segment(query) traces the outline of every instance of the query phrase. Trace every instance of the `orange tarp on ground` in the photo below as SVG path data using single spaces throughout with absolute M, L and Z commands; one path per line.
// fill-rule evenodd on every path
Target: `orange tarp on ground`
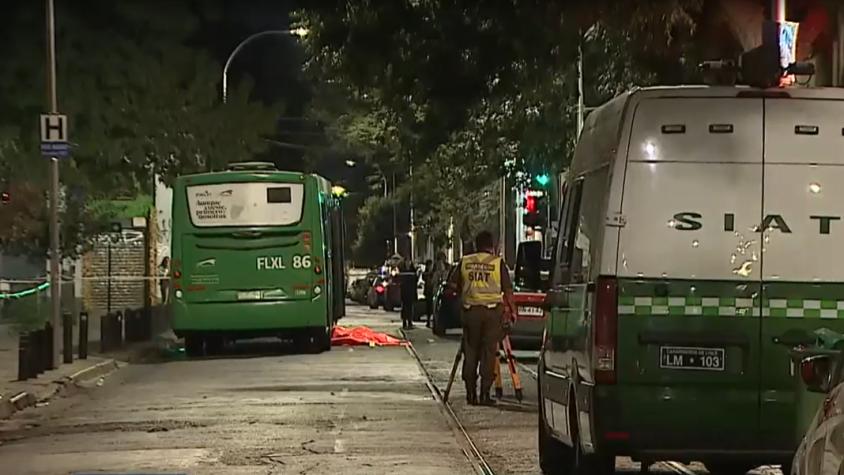
M 362 326 L 350 328 L 338 326 L 334 328 L 331 342 L 332 346 L 354 346 L 358 345 L 393 346 L 399 346 L 405 344 L 405 342 L 397 338 L 391 336 L 385 333 L 377 332 L 367 327 Z

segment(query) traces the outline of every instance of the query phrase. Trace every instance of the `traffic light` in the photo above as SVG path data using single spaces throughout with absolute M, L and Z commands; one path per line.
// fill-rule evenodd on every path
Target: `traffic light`
M 547 211 L 545 208 L 546 200 L 546 196 L 544 192 L 540 190 L 529 190 L 526 194 L 523 205 L 524 212 L 523 217 L 523 225 L 529 228 L 533 228 L 537 227 L 544 228 L 547 220 L 546 217 Z
M 779 37 L 779 24 L 774 22 L 764 22 L 763 27 L 761 45 L 741 55 L 740 62 L 740 70 L 742 78 L 749 85 L 762 88 L 768 88 L 778 86 L 783 75 L 783 69 L 781 63 L 781 57 Z
M 739 69 L 743 82 L 751 86 L 762 88 L 776 87 L 783 84 L 783 78 L 788 75 L 814 75 L 814 66 L 810 63 L 796 62 L 796 47 L 798 24 L 789 22 L 781 23 L 770 21 L 763 22 L 761 45 L 741 55 L 739 63 Z
M 547 186 L 550 182 L 550 177 L 548 174 L 544 173 L 539 175 L 538 174 L 535 178 L 535 179 L 538 184 L 543 187 Z
M 536 197 L 534 196 L 528 195 L 525 199 L 525 205 L 524 203 L 525 212 L 528 214 L 535 213 L 536 211 Z

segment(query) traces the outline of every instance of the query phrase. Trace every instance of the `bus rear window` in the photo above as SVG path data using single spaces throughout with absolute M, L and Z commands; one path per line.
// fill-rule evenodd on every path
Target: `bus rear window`
M 296 224 L 302 219 L 304 196 L 304 184 L 295 184 L 261 183 L 232 183 L 188 186 L 187 191 L 187 199 L 191 220 L 194 226 L 201 227 L 246 226 L 282 226 Z

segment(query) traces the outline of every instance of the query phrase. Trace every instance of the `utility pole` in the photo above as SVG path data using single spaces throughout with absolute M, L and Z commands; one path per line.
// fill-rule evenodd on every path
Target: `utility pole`
M 507 238 L 506 233 L 506 202 L 507 198 L 506 187 L 506 172 L 502 176 L 499 183 L 499 251 L 502 257 L 506 259 Z
M 60 364 L 60 346 L 62 341 L 61 312 L 61 259 L 59 247 L 59 197 L 60 189 L 59 164 L 58 157 L 52 156 L 49 163 L 50 169 L 50 271 L 51 293 L 51 311 L 53 359 L 50 363 L 52 368 L 57 368 Z M 49 103 L 50 114 L 58 114 L 58 107 L 56 77 L 55 15 L 53 0 L 46 0 L 47 16 L 46 20 L 47 38 L 47 92 Z
M 392 187 L 393 201 L 392 205 L 393 231 L 393 251 L 394 255 L 398 253 L 398 247 L 397 224 L 397 212 L 395 198 L 396 183 L 395 172 L 392 172 Z
M 583 74 L 583 60 L 582 43 L 583 35 L 580 33 L 578 40 L 577 67 L 578 104 L 577 115 L 577 138 L 579 141 L 579 137 L 584 125 L 585 115 L 584 93 Z
M 415 246 L 416 242 L 415 235 L 414 210 L 413 182 L 413 169 L 412 164 L 409 167 L 409 175 L 411 187 L 410 198 L 410 213 L 409 217 L 410 225 L 410 231 L 409 235 L 410 241 L 410 256 L 411 262 L 415 262 L 416 258 L 416 251 Z

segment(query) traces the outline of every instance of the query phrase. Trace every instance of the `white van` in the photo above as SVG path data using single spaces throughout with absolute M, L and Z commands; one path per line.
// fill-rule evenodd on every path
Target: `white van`
M 844 332 L 844 89 L 759 89 L 703 86 L 640 89 L 624 94 L 594 111 L 587 119 L 567 180 L 560 220 L 562 227 L 554 252 L 553 279 L 545 305 L 548 313 L 539 370 L 541 466 L 548 473 L 602 473 L 611 469 L 614 456 L 629 456 L 645 462 L 669 460 L 706 462 L 715 473 L 744 473 L 757 465 L 781 463 L 788 467 L 805 428 L 798 427 L 794 393 L 795 378 L 789 352 L 792 346 L 812 341 L 812 331 L 824 327 Z

